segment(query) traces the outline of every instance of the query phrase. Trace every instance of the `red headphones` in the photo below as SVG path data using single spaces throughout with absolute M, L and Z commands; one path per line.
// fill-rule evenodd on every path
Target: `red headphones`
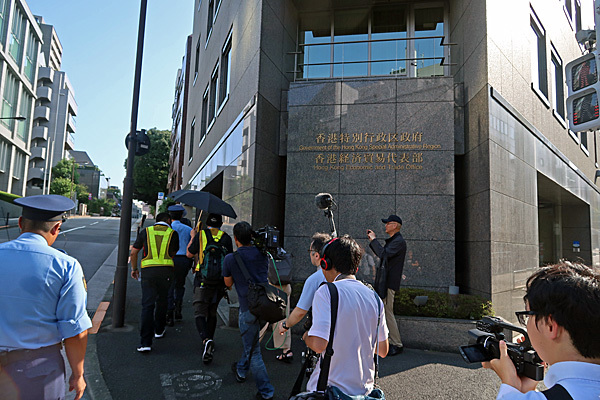
M 333 238 L 326 244 L 325 244 L 320 253 L 321 260 L 320 261 L 320 265 L 323 270 L 330 270 L 333 266 L 333 264 L 331 260 L 327 257 L 326 256 L 326 250 L 329 245 L 335 241 L 339 239 L 337 238 Z

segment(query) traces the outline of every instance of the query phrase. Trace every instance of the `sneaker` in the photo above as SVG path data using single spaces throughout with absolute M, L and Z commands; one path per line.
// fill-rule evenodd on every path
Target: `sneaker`
M 151 351 L 152 350 L 150 346 L 139 346 L 138 348 L 137 346 L 137 351 L 141 353 L 147 353 Z
M 387 356 L 394 356 L 402 353 L 404 349 L 404 347 L 403 345 L 399 346 L 391 345 L 390 344 Z
M 155 333 L 154 336 L 156 338 L 160 338 L 164 337 L 166 330 L 166 326 L 162 331 L 161 333 Z
M 273 396 L 269 397 L 263 397 L 260 392 L 257 392 L 255 398 L 258 400 L 272 400 L 273 398 Z
M 213 359 L 214 345 L 214 341 L 211 339 L 207 339 L 204 344 L 204 348 L 203 355 L 202 359 L 204 364 L 209 364 L 211 363 Z
M 237 368 L 237 362 L 234 362 L 232 365 L 232 372 L 234 373 L 236 381 L 239 383 L 241 383 L 245 382 L 246 378 L 239 375 Z

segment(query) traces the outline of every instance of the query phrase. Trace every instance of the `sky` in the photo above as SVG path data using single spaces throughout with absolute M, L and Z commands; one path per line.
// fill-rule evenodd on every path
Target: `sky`
M 63 48 L 62 70 L 66 72 L 72 85 L 78 107 L 74 138 L 75 150 L 86 151 L 92 160 L 110 180 L 110 184 L 122 188 L 125 175 L 124 162 L 127 156 L 125 139 L 130 127 L 140 6 L 141 0 L 105 0 L 101 1 L 73 0 L 26 0 L 32 13 L 43 17 L 45 23 L 54 26 Z M 181 66 L 187 37 L 192 31 L 194 0 L 148 0 L 147 9 L 137 130 L 155 128 L 170 131 L 172 123 L 171 116 L 177 72 Z

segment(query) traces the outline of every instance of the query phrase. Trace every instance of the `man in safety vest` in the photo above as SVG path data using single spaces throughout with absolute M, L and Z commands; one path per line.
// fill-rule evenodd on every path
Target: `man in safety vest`
M 209 364 L 213 360 L 214 344 L 213 339 L 217 322 L 217 310 L 219 302 L 224 295 L 226 289 L 222 275 L 222 262 L 226 254 L 233 252 L 233 246 L 231 237 L 220 229 L 222 225 L 222 216 L 215 214 L 209 214 L 207 220 L 208 229 L 203 230 L 193 236 L 187 251 L 187 255 L 190 259 L 198 255 L 198 261 L 195 266 L 194 293 L 193 303 L 196 326 L 203 344 L 203 352 L 202 359 L 205 364 Z
M 141 338 L 140 346 L 136 348 L 138 352 L 150 352 L 153 338 L 163 338 L 166 328 L 167 300 L 169 288 L 173 279 L 174 264 L 173 259 L 179 249 L 179 240 L 177 232 L 170 228 L 171 219 L 168 213 L 159 213 L 156 217 L 156 223 L 140 232 L 132 247 L 130 259 L 132 271 L 131 276 L 135 279 L 139 279 L 139 271 L 137 265 L 139 251 L 143 248 L 143 256 L 141 263 L 142 308 L 140 334 Z

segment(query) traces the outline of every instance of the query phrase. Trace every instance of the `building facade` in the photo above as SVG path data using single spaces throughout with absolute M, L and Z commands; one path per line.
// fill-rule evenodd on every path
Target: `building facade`
M 269 223 L 281 228 L 285 248 L 297 257 L 296 279 L 307 277 L 313 268 L 302 261 L 312 233 L 329 229 L 328 221 L 313 203 L 318 192 L 330 192 L 338 203 L 333 215 L 339 232 L 351 234 L 367 250 L 358 275 L 371 280 L 378 260 L 367 246 L 366 228 L 373 229 L 381 240 L 386 236 L 380 219 L 394 212 L 404 218 L 402 232 L 408 243 L 403 285 L 443 291 L 457 284 L 462 292 L 490 297 L 498 314 L 508 318 L 522 306 L 522 290 L 526 277 L 541 265 L 564 258 L 600 265 L 600 192 L 595 183 L 598 145 L 594 134 L 568 131 L 565 110 L 564 64 L 586 52 L 575 39 L 576 30 L 593 27 L 593 2 L 589 0 L 476 1 L 454 0 L 440 2 L 359 0 L 355 1 L 196 0 L 189 71 L 186 144 L 183 154 L 182 188 L 209 191 L 232 204 L 241 220 L 247 220 L 257 228 Z M 227 228 L 237 221 L 225 220 Z
M 93 162 L 87 153 L 88 152 L 82 151 L 70 150 L 69 153 L 70 158 L 73 159 L 77 166 L 77 172 L 79 175 L 79 183 L 83 184 L 87 187 L 92 199 L 96 199 L 100 198 L 101 186 L 105 187 L 104 199 L 106 196 L 106 189 L 108 188 L 107 184 L 102 185 L 101 173 L 100 169 Z
M 76 130 L 76 117 L 78 108 L 75 100 L 73 88 L 65 71 L 60 71 L 62 59 L 62 48 L 56 32 L 52 25 L 45 24 L 42 17 L 35 16 L 43 34 L 43 44 L 40 56 L 36 93 L 37 99 L 34 114 L 31 149 L 32 153 L 29 163 L 29 171 L 27 183 L 27 195 L 49 194 L 52 175 L 52 168 L 64 158 L 69 158 L 69 150 L 74 150 L 74 134 Z
M 2 96 L 2 109 L 0 117 L 0 190 L 19 195 L 25 194 L 28 171 L 27 167 L 30 156 L 31 127 L 36 97 L 37 67 L 39 49 L 42 42 L 42 33 L 25 1 L 17 0 L 2 0 L 0 4 L 0 92 Z M 15 120 L 14 117 L 25 117 L 25 120 Z

